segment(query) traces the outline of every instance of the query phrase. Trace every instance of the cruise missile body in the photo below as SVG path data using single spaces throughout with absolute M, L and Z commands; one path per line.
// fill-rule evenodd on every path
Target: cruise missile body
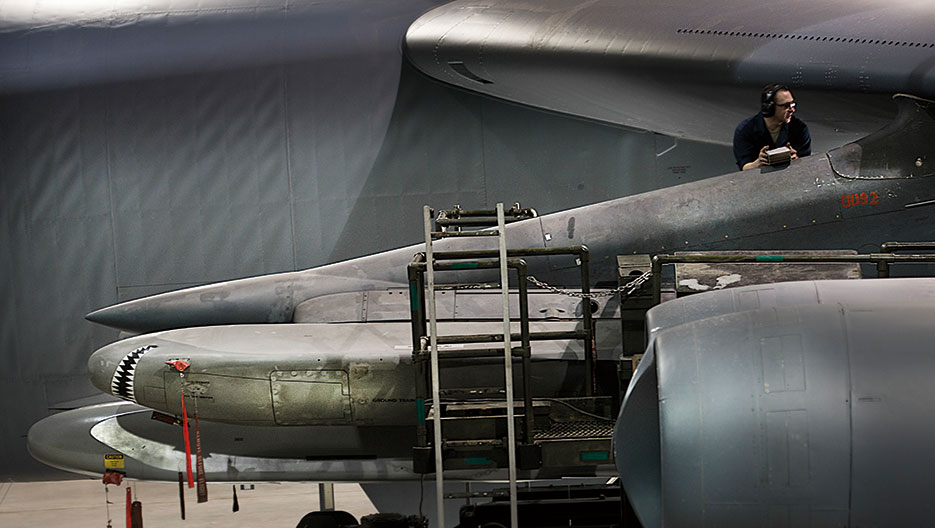
M 315 323 L 217 326 L 170 330 L 127 338 L 101 348 L 88 359 L 92 382 L 101 390 L 130 402 L 93 406 L 56 414 L 37 423 L 29 433 L 29 448 L 34 457 L 55 467 L 88 474 L 99 472 L 104 454 L 127 454 L 126 474 L 135 478 L 172 479 L 184 466 L 181 429 L 162 422 L 180 419 L 183 392 L 190 420 L 197 411 L 208 456 L 205 461 L 208 480 L 342 480 L 355 481 L 419 479 L 410 459 L 419 409 L 416 398 L 410 323 L 390 320 L 385 322 Z M 549 398 L 580 395 L 585 391 L 584 351 L 581 343 L 570 339 L 532 342 L 531 390 L 534 396 Z M 447 386 L 472 388 L 503 384 L 502 358 L 454 360 L 442 370 Z M 571 319 L 580 300 L 563 297 L 551 303 L 552 294 L 532 295 L 540 309 L 531 331 L 568 331 L 581 324 Z M 608 365 L 621 351 L 618 321 L 608 316 L 597 326 L 598 360 Z M 502 330 L 502 322 L 461 322 L 450 320 L 440 323 L 440 332 L 495 333 Z M 453 471 L 450 478 L 480 480 L 504 478 L 507 471 L 489 467 Z M 460 303 L 452 301 L 450 318 L 461 304 L 480 306 L 481 314 L 497 295 L 468 293 Z M 590 476 L 613 474 L 612 463 L 592 467 Z M 549 469 L 524 472 L 524 478 L 556 477 Z M 606 298 L 597 304 L 610 316 L 619 315 L 614 304 Z M 382 316 L 392 320 L 399 315 L 391 304 Z M 517 371 L 515 382 L 519 387 L 522 379 Z
M 408 288 L 332 294 L 309 300 L 298 310 L 326 314 L 328 322 L 232 325 L 180 328 L 121 339 L 94 352 L 88 362 L 91 380 L 100 390 L 130 402 L 84 408 L 60 413 L 38 422 L 29 433 L 29 448 L 34 457 L 54 467 L 90 474 L 100 471 L 104 455 L 127 454 L 126 474 L 139 478 L 172 479 L 185 464 L 180 429 L 149 417 L 154 416 L 170 421 L 182 416 L 181 403 L 184 392 L 189 417 L 199 415 L 206 448 L 212 452 L 205 461 L 209 480 L 339 480 L 358 481 L 418 479 L 420 475 L 412 470 L 412 447 L 416 444 L 415 425 L 419 419 L 415 388 Z M 617 297 L 605 294 L 589 300 L 538 290 L 527 297 L 532 331 L 567 331 L 579 328 L 582 309 L 593 309 L 598 363 L 612 368 L 621 351 Z M 531 343 L 531 390 L 536 397 L 578 396 L 585 391 L 584 350 L 580 340 L 539 340 Z M 436 296 L 440 333 L 502 333 L 502 295 L 498 290 L 440 290 Z M 441 373 L 448 388 L 503 387 L 503 358 L 449 360 Z M 452 478 L 475 480 L 506 478 L 506 471 L 486 466 L 453 472 Z M 609 461 L 587 470 L 600 475 L 613 474 L 613 464 Z M 527 478 L 547 477 L 552 468 L 524 473 Z M 518 296 L 510 294 L 511 313 L 518 314 Z M 520 370 L 515 371 L 515 387 L 521 387 Z M 443 345 L 442 350 L 455 350 L 464 345 Z
M 242 426 L 203 421 L 200 425 L 207 481 L 293 481 L 300 480 L 359 481 L 413 479 L 411 458 L 408 454 L 412 439 L 412 427 L 359 427 L 348 425 L 278 427 L 274 426 Z M 186 466 L 182 427 L 153 419 L 153 410 L 130 402 L 112 402 L 57 413 L 34 424 L 29 430 L 28 447 L 31 455 L 46 464 L 66 471 L 99 477 L 104 470 L 105 456 L 118 457 L 124 465 L 120 470 L 133 479 L 173 481 Z M 462 478 L 479 477 L 484 471 L 462 473 Z
M 905 96 L 896 98 L 900 114 L 891 125 L 853 144 L 794 161 L 789 166 L 734 173 L 525 220 L 507 225 L 507 244 L 515 249 L 585 245 L 590 249 L 591 277 L 596 286 L 618 286 L 616 255 L 696 250 L 767 249 L 874 249 L 887 240 L 917 240 L 931 237 L 931 211 L 935 204 L 935 172 L 930 165 L 935 156 L 928 138 L 935 134 L 932 103 Z M 274 274 L 200 286 L 133 300 L 97 310 L 87 316 L 89 320 L 131 332 L 141 333 L 180 327 L 226 324 L 315 322 L 327 319 L 328 314 L 299 308 L 305 303 L 326 295 L 351 292 L 361 293 L 407 286 L 406 266 L 425 245 L 416 245 L 300 271 Z M 574 284 L 580 279 L 576 261 L 572 257 L 552 256 L 529 260 L 530 274 L 553 285 Z M 445 239 L 435 244 L 435 250 L 494 249 L 493 240 Z M 477 274 L 451 273 L 438 281 L 469 282 L 485 279 Z
M 415 425 L 418 420 L 410 324 L 393 322 L 383 323 L 241 325 L 177 329 L 128 338 L 103 347 L 89 358 L 90 379 L 102 391 L 165 413 L 181 415 L 181 396 L 184 391 L 190 412 L 197 410 L 202 419 L 232 424 L 274 426 L 315 425 Z M 584 351 L 580 340 L 534 341 L 532 345 L 532 394 L 538 397 L 574 396 L 585 392 Z M 443 372 L 445 387 L 485 387 L 503 383 L 503 358 L 481 360 L 459 360 L 455 366 L 448 362 Z M 438 330 L 447 334 L 494 334 L 502 330 L 502 323 L 441 323 Z M 620 329 L 608 326 L 598 333 L 599 360 L 610 360 L 620 354 Z M 531 323 L 531 332 L 573 331 L 580 323 L 554 321 Z M 180 359 L 190 365 L 182 373 L 172 365 Z M 520 386 L 520 372 L 515 372 L 515 383 Z M 449 344 L 444 350 L 459 347 Z

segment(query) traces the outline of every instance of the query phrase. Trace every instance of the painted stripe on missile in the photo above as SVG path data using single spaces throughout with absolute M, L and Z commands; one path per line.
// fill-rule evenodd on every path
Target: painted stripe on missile
M 582 461 L 609 461 L 609 452 L 605 451 L 582 451 L 580 455 Z
M 410 304 L 410 309 L 414 312 L 418 311 L 418 305 L 416 302 L 417 298 L 417 290 L 415 284 L 410 284 L 409 290 Z
M 757 256 L 756 259 L 757 262 L 779 262 L 783 261 L 783 257 L 781 256 Z
M 477 262 L 456 262 L 451 264 L 451 269 L 475 269 L 479 266 Z
M 425 400 L 422 398 L 417 398 L 416 402 L 417 404 L 417 415 L 419 425 L 423 425 L 425 422 Z
M 487 465 L 491 464 L 491 460 L 487 457 L 470 457 L 465 460 L 466 465 Z

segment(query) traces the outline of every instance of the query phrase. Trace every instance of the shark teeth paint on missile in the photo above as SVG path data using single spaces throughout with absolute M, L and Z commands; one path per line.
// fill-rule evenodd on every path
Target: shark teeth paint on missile
M 135 369 L 142 355 L 148 350 L 153 349 L 158 347 L 158 345 L 148 345 L 136 349 L 125 356 L 115 369 L 111 384 L 111 394 L 136 403 L 134 388 Z

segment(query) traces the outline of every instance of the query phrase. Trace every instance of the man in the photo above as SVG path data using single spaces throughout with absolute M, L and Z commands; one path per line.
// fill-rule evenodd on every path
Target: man
M 741 122 L 735 130 L 733 144 L 733 148 L 738 167 L 743 171 L 769 165 L 766 151 L 783 145 L 791 149 L 793 159 L 810 155 L 811 151 L 811 141 L 807 125 L 795 116 L 796 104 L 792 93 L 785 85 L 773 84 L 765 87 L 761 93 L 761 112 L 756 115 Z

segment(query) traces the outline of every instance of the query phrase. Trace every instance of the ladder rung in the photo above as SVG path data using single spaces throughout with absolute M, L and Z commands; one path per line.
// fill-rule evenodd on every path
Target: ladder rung
M 490 490 L 492 491 L 468 492 L 455 492 L 447 493 L 443 496 L 447 499 L 479 498 L 505 497 L 509 497 L 509 493 L 508 490 Z
M 451 417 L 480 416 L 477 414 L 464 414 L 469 413 L 489 412 L 497 410 L 505 410 L 508 406 L 505 400 L 500 399 L 496 400 L 478 401 L 473 400 L 458 402 L 449 402 L 445 403 L 446 414 L 445 418 Z M 533 406 L 535 410 L 547 411 L 551 408 L 549 402 L 533 401 Z M 514 409 L 524 407 L 524 401 L 520 400 L 514 400 L 513 405 Z M 493 415 L 483 415 L 486 416 L 495 416 Z
M 500 287 L 504 296 L 504 334 L 494 337 L 505 346 L 498 348 L 442 350 L 435 346 L 434 355 L 430 354 L 432 397 L 434 404 L 426 418 L 433 417 L 434 443 L 437 447 L 434 451 L 436 471 L 436 511 L 441 518 L 444 514 L 443 491 L 443 476 L 445 464 L 442 458 L 442 448 L 470 448 L 486 447 L 507 448 L 509 463 L 511 526 L 517 526 L 515 446 L 514 441 L 515 418 L 513 396 L 512 357 L 523 358 L 524 364 L 529 362 L 530 346 L 520 347 L 506 346 L 511 339 L 507 274 L 508 268 L 515 267 L 521 274 L 525 272 L 525 262 L 509 258 L 506 248 L 505 225 L 528 214 L 516 204 L 511 211 L 515 218 L 507 218 L 501 202 L 494 211 L 470 211 L 471 218 L 449 218 L 447 212 L 437 218 L 433 229 L 431 223 L 432 209 L 425 205 L 423 212 L 426 245 L 425 262 L 420 265 L 414 260 L 409 269 L 416 273 L 422 268 L 428 275 L 428 292 L 432 299 L 428 312 L 430 339 L 438 344 L 437 317 L 434 304 L 435 271 L 500 268 Z M 477 440 L 443 441 L 441 407 L 435 408 L 440 402 L 439 360 L 505 357 L 510 356 L 504 365 L 506 392 L 504 404 L 506 412 L 507 440 Z M 499 249 L 494 260 L 467 262 L 437 262 L 433 249 L 433 240 L 452 237 L 477 237 L 499 237 Z M 454 336 L 449 344 L 490 342 L 490 335 L 482 336 Z M 524 410 L 532 414 L 528 367 L 524 372 Z M 531 417 L 527 417 L 526 441 L 531 440 Z M 425 350 L 413 351 L 418 359 L 425 361 Z M 418 335 L 414 339 L 414 349 L 424 348 Z M 461 230 L 463 226 L 484 227 L 476 230 Z M 462 210 L 456 205 L 453 216 Z M 455 226 L 455 230 L 447 231 L 447 226 Z M 481 337 L 485 340 L 477 341 Z
M 453 231 L 437 232 L 433 231 L 431 234 L 433 238 L 465 237 L 492 236 L 499 236 L 499 232 L 496 230 L 491 231 L 489 230 L 476 230 L 474 231 Z
M 505 419 L 507 407 L 503 401 L 499 402 L 488 402 L 481 404 L 472 404 L 468 402 L 455 403 L 449 402 L 443 404 L 445 410 L 441 420 L 444 422 L 483 419 Z M 513 409 L 522 411 L 514 414 L 514 418 L 520 418 L 525 416 L 524 407 L 524 402 L 520 401 L 514 401 Z M 426 421 L 434 421 L 436 415 L 434 407 L 430 407 L 426 415 Z M 548 411 L 548 407 L 539 405 L 534 408 L 533 415 L 537 411 Z
M 454 359 L 462 359 L 495 357 L 499 358 L 503 357 L 504 353 L 502 348 L 481 348 L 479 349 L 442 349 L 438 351 L 439 360 Z M 427 360 L 431 357 L 428 349 L 418 350 L 415 354 L 417 360 Z M 512 356 L 515 358 L 521 358 L 524 356 L 522 347 L 516 347 L 512 349 Z
M 498 223 L 498 217 L 494 214 L 494 216 L 467 216 L 459 218 L 438 218 L 435 222 L 435 226 L 496 226 Z M 504 223 L 512 223 L 526 218 L 521 218 L 504 216 Z
M 438 345 L 447 344 L 488 343 L 503 343 L 503 334 L 464 334 L 458 335 L 437 336 L 437 341 Z M 511 341 L 520 341 L 519 334 L 511 334 Z
M 501 396 L 505 393 L 505 389 L 498 387 L 480 387 L 476 388 L 446 389 L 441 389 L 439 392 L 441 396 L 468 398 L 480 398 L 492 396 Z
M 437 344 L 495 343 L 503 342 L 503 334 L 465 334 L 463 335 L 457 335 L 437 336 Z M 570 331 L 529 332 L 530 341 L 558 340 L 563 339 L 584 339 L 588 333 L 584 330 L 574 330 Z M 514 342 L 520 342 L 522 339 L 522 334 L 518 333 L 511 333 L 510 339 Z
M 492 439 L 486 440 L 454 440 L 442 441 L 442 448 L 456 448 L 489 447 L 502 447 L 504 443 L 502 440 Z
M 436 291 L 443 290 L 461 290 L 465 289 L 470 290 L 489 290 L 493 289 L 500 290 L 500 285 L 491 283 L 459 283 L 457 284 L 436 284 L 435 289 Z
M 503 357 L 504 353 L 504 349 L 473 349 L 451 350 L 439 350 L 439 360 L 454 359 L 476 358 L 493 357 Z M 512 348 L 512 356 L 517 357 L 522 357 L 525 350 L 521 347 Z

